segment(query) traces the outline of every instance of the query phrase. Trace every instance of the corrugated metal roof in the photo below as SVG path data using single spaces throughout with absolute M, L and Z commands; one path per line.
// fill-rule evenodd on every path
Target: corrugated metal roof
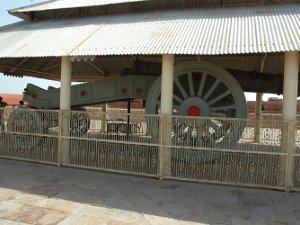
M 161 11 L 139 14 L 117 15 L 60 20 L 52 20 L 22 24 L 0 30 L 0 57 L 28 57 L 61 56 L 99 55 L 172 54 L 211 55 L 231 54 L 260 53 L 295 51 L 300 51 L 300 9 L 299 4 L 283 4 L 276 5 L 248 7 L 203 9 L 168 11 Z
M 127 3 L 136 2 L 149 1 L 147 0 L 51 0 L 53 1 L 49 1 L 28 6 L 18 8 L 9 10 L 10 13 L 23 12 L 41 11 L 48 10 L 62 9 L 71 8 L 85 7 L 98 6 L 111 5 L 116 4 Z

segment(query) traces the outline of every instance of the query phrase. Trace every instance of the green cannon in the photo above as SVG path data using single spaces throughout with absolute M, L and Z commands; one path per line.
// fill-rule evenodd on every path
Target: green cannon
M 186 137 L 190 137 L 195 141 L 195 137 L 209 142 L 213 144 L 226 141 L 227 137 L 234 133 L 236 143 L 240 137 L 241 132 L 233 132 L 234 127 L 217 120 L 218 117 L 239 118 L 243 118 L 247 117 L 247 106 L 243 91 L 238 81 L 226 70 L 213 64 L 197 62 L 184 62 L 175 66 L 174 74 L 173 114 L 177 115 L 190 116 L 217 117 L 212 119 L 210 124 L 206 124 L 206 131 L 204 135 L 194 135 L 195 131 L 192 126 L 179 120 L 173 121 L 173 140 L 179 143 L 187 142 Z M 84 83 L 72 86 L 71 91 L 71 105 L 74 110 L 83 110 L 82 106 L 118 101 L 136 99 L 141 99 L 145 100 L 146 104 L 145 108 L 146 114 L 154 114 L 158 113 L 160 105 L 161 78 L 157 76 L 139 74 L 137 75 L 124 75 L 116 78 L 112 78 Z M 60 88 L 51 88 L 45 90 L 29 83 L 24 91 L 23 100 L 29 103 L 29 107 L 35 109 L 59 109 L 60 93 Z M 47 133 L 47 129 L 57 125 L 57 118 L 50 119 L 38 112 L 34 111 L 30 113 L 19 110 L 12 113 L 7 124 L 10 131 L 15 131 L 20 128 L 21 124 L 16 124 L 20 117 L 26 117 L 26 121 L 32 121 L 28 133 L 43 126 L 43 132 Z M 89 128 L 90 119 L 87 113 L 78 113 L 71 116 L 71 129 L 70 134 L 83 135 Z M 72 126 L 72 120 L 77 120 L 77 126 Z M 176 129 L 181 126 L 183 129 Z

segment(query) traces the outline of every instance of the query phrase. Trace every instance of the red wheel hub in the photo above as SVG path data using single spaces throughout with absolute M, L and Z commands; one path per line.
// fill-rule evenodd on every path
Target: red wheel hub
M 190 106 L 188 110 L 188 116 L 200 116 L 201 112 L 200 108 L 196 106 Z

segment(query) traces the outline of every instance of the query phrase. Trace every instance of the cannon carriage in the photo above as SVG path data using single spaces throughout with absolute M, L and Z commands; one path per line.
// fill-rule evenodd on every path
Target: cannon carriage
M 200 141 L 206 146 L 215 146 L 230 142 L 231 147 L 237 142 L 242 134 L 245 124 L 235 125 L 231 122 L 222 120 L 217 118 L 247 118 L 247 104 L 243 91 L 259 91 L 263 89 L 276 93 L 280 93 L 282 87 L 270 86 L 270 74 L 259 74 L 243 71 L 227 70 L 211 63 L 188 61 L 179 63 L 174 68 L 173 115 L 188 116 L 194 118 L 189 121 L 177 119 L 172 121 L 173 130 L 172 135 L 173 141 L 179 144 L 194 141 Z M 145 114 L 159 114 L 160 100 L 161 80 L 159 76 L 161 64 L 150 64 L 145 67 L 146 63 L 137 61 L 133 67 L 122 71 L 123 75 L 119 77 L 93 81 L 71 86 L 71 105 L 74 112 L 70 118 L 70 136 L 78 137 L 84 135 L 89 129 L 91 121 L 83 106 L 126 100 L 141 99 L 145 101 Z M 39 132 L 46 135 L 51 128 L 59 126 L 57 116 L 50 117 L 41 112 L 16 110 L 11 115 L 8 122 L 8 130 L 13 131 Z M 43 89 L 29 83 L 24 91 L 23 100 L 29 103 L 29 107 L 35 109 L 59 109 L 60 88 Z M 200 116 L 212 118 L 204 123 L 194 119 Z M 276 78 L 280 79 L 279 75 L 273 75 L 272 79 Z M 243 80 L 252 80 L 252 84 Z M 151 129 L 151 123 L 148 128 Z

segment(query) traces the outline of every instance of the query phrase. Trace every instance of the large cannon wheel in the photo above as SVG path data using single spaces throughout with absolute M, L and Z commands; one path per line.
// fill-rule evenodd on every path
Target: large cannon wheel
M 72 107 L 72 111 L 76 111 L 71 113 L 70 124 L 70 136 L 80 137 L 86 133 L 90 127 L 90 115 L 87 113 L 85 108 L 83 107 Z
M 173 114 L 187 116 L 215 117 L 212 119 L 205 119 L 197 124 L 191 120 L 177 119 L 173 120 L 173 141 L 177 144 L 189 142 L 197 140 L 203 143 L 203 146 L 220 146 L 225 144 L 237 142 L 241 135 L 244 127 L 242 122 L 238 126 L 228 121 L 217 118 L 223 117 L 234 118 L 247 118 L 247 106 L 245 97 L 242 89 L 239 84 L 229 72 L 219 66 L 207 63 L 195 62 L 185 62 L 175 66 L 174 73 L 173 108 Z M 160 103 L 161 87 L 161 78 L 158 78 L 151 87 L 147 96 L 146 105 L 146 113 L 150 114 L 154 114 L 158 113 Z M 190 140 L 186 140 L 188 136 Z
M 11 113 L 8 120 L 7 131 L 10 132 L 11 142 L 15 146 L 22 151 L 26 149 L 31 149 L 36 146 L 41 142 L 42 138 L 35 134 L 41 134 L 43 131 L 42 118 L 40 113 L 30 109 L 26 108 L 21 108 L 19 109 L 14 109 Z

